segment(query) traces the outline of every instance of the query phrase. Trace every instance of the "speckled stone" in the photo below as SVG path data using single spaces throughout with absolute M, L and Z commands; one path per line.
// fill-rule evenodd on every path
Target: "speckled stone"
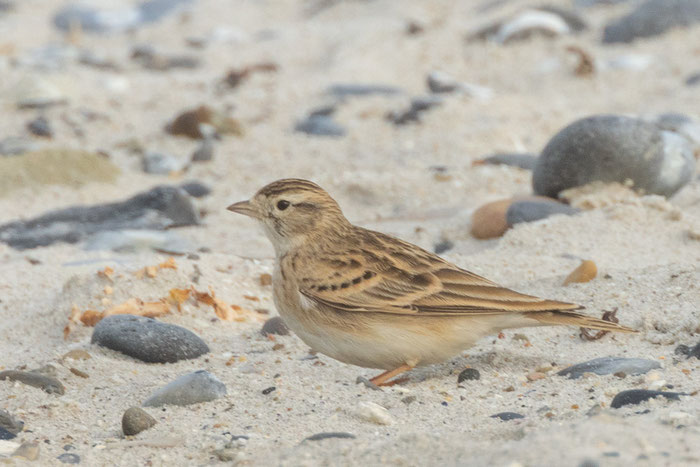
M 143 407 L 159 407 L 165 405 L 173 405 L 184 406 L 202 402 L 212 401 L 223 397 L 227 392 L 226 386 L 220 380 L 210 373 L 203 370 L 201 370 L 181 376 L 155 392 L 143 402 Z

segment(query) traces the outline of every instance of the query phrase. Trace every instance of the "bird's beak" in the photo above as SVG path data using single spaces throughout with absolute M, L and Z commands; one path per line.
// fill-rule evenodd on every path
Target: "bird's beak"
M 246 200 L 235 203 L 227 207 L 227 210 L 237 213 L 245 215 L 256 219 L 260 219 L 260 215 L 257 209 L 254 207 L 250 201 Z

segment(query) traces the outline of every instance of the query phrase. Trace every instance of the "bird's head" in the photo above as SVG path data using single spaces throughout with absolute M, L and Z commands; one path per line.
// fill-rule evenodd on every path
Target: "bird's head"
M 232 204 L 227 209 L 256 219 L 260 222 L 278 254 L 282 254 L 303 243 L 318 238 L 328 238 L 330 234 L 342 232 L 350 226 L 335 200 L 320 187 L 312 182 L 301 179 L 282 179 L 269 184 L 261 189 L 249 200 Z

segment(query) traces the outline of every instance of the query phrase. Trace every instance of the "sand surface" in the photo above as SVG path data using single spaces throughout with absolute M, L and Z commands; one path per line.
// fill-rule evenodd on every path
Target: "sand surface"
M 696 345 L 700 328 L 700 184 L 698 177 L 671 199 L 632 196 L 609 203 L 602 193 L 600 207 L 571 218 L 559 216 L 514 228 L 498 240 L 475 240 L 469 233 L 470 213 L 489 200 L 531 193 L 530 172 L 512 167 L 472 166 L 473 160 L 496 151 L 539 152 L 554 133 L 575 119 L 599 112 L 644 116 L 673 111 L 694 115 L 700 104 L 699 88 L 683 86 L 684 77 L 696 71 L 700 26 L 625 45 L 601 46 L 602 25 L 626 10 L 625 6 L 601 6 L 583 11 L 590 28 L 578 36 L 538 37 L 506 45 L 464 41 L 467 32 L 529 4 L 514 0 L 484 11 L 485 2 L 342 2 L 316 12 L 317 2 L 237 2 L 199 0 L 191 10 L 126 34 L 72 37 L 76 45 L 101 53 L 119 65 L 119 72 L 72 64 L 51 72 L 13 63 L 38 47 L 69 40 L 50 24 L 51 14 L 66 1 L 17 1 L 14 11 L 0 18 L 0 136 L 26 135 L 25 122 L 42 113 L 54 124 L 56 136 L 44 145 L 102 151 L 123 171 L 116 183 L 88 183 L 81 187 L 31 186 L 0 198 L 0 224 L 66 206 L 118 200 L 157 185 L 200 179 L 214 190 L 196 204 L 206 213 L 201 226 L 176 230 L 204 250 L 196 258 L 176 257 L 177 269 L 160 269 L 155 278 L 134 275 L 140 268 L 165 262 L 169 255 L 146 251 L 131 253 L 95 252 L 64 244 L 18 252 L 0 243 L 0 370 L 53 365 L 67 392 L 60 397 L 17 383 L 0 382 L 0 406 L 26 423 L 16 442 L 39 441 L 41 465 L 55 465 L 68 444 L 85 465 L 204 465 L 220 463 L 221 449 L 235 462 L 255 465 L 577 465 L 588 458 L 600 465 L 696 465 L 700 460 L 700 398 L 692 394 L 677 402 L 656 400 L 622 409 L 608 409 L 613 396 L 621 390 L 656 387 L 661 379 L 674 391 L 694 394 L 700 388 L 700 361 L 673 355 L 678 344 Z M 334 195 L 352 222 L 404 238 L 428 249 L 447 238 L 455 245 L 442 256 L 461 266 L 522 292 L 583 304 L 593 316 L 615 308 L 621 323 L 641 330 L 640 334 L 608 336 L 592 342 L 580 339 L 576 328 L 541 328 L 509 331 L 483 340 L 450 362 L 413 371 L 407 383 L 377 392 L 355 383 L 357 376 L 374 377 L 375 371 L 342 364 L 326 357 L 308 358 L 309 348 L 294 335 L 267 338 L 260 335 L 261 320 L 276 314 L 269 286 L 260 285 L 260 274 L 272 272 L 273 250 L 254 222 L 224 210 L 229 203 L 247 198 L 266 183 L 285 176 L 312 179 Z M 193 330 L 212 347 L 209 356 L 173 364 L 146 364 L 89 343 L 92 329 L 79 324 L 63 339 L 71 307 L 99 309 L 131 299 L 158 300 L 173 288 L 212 289 L 220 299 L 248 310 L 263 309 L 270 315 L 248 313 L 242 322 L 221 322 L 209 307 L 186 302 L 181 311 L 161 319 Z M 143 174 L 138 158 L 119 144 L 134 138 L 144 146 L 187 160 L 197 142 L 165 133 L 162 128 L 180 111 L 202 104 L 226 110 L 243 124 L 245 135 L 223 137 L 211 162 L 194 165 L 184 174 L 165 176 Z M 122 413 L 177 376 L 206 368 L 228 386 L 227 397 L 195 406 L 148 409 L 159 424 L 129 441 L 121 433 Z M 405 94 L 348 99 L 334 118 L 348 130 L 345 138 L 316 138 L 293 132 L 294 122 L 328 100 L 325 89 L 340 82 L 397 85 Z M 411 96 L 424 94 L 426 73 L 442 69 L 463 81 L 492 88 L 490 100 L 451 95 L 442 106 L 424 114 L 422 123 L 397 127 L 384 120 L 387 112 L 405 107 Z M 568 365 L 603 356 L 636 357 L 659 361 L 661 368 L 643 376 L 594 376 L 572 381 L 553 374 Z M 68 97 L 68 104 L 41 111 L 16 109 L 12 96 L 17 83 L 33 73 L 52 79 Z M 199 69 L 164 72 L 145 70 L 128 58 L 133 45 L 147 43 L 167 53 L 193 53 L 203 61 Z M 579 45 L 601 63 L 624 56 L 649 57 L 647 69 L 600 69 L 591 77 L 577 77 L 569 45 Z M 221 92 L 216 85 L 229 69 L 263 62 L 277 63 L 276 73 L 257 73 L 234 90 Z M 599 272 L 595 281 L 563 287 L 561 282 L 583 259 L 595 260 Z M 358 406 L 371 401 L 387 409 L 394 423 L 380 426 L 357 416 Z M 185 39 L 210 35 L 217 28 L 232 38 L 192 50 Z M 302 442 L 318 432 L 349 432 L 357 438 Z M 482 379 L 457 384 L 457 374 L 466 367 L 478 368 Z M 92 358 L 82 361 L 61 359 L 71 349 L 86 349 Z M 404 32 L 410 19 L 424 24 L 425 32 L 411 37 Z M 507 410 L 526 416 L 506 423 L 489 416 Z M 548 367 L 546 378 L 528 382 L 527 374 Z M 116 271 L 111 281 L 96 274 L 107 266 Z M 89 374 L 87 379 L 74 375 L 71 366 Z

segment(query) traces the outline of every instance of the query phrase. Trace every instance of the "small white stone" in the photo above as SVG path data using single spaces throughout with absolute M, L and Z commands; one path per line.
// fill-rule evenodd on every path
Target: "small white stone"
M 662 379 L 660 380 L 656 380 L 649 384 L 648 388 L 651 390 L 661 390 L 665 385 L 666 387 L 667 381 Z
M 385 408 L 373 402 L 360 402 L 358 405 L 357 415 L 361 418 L 367 421 L 381 425 L 390 425 L 394 422 L 393 418 Z

